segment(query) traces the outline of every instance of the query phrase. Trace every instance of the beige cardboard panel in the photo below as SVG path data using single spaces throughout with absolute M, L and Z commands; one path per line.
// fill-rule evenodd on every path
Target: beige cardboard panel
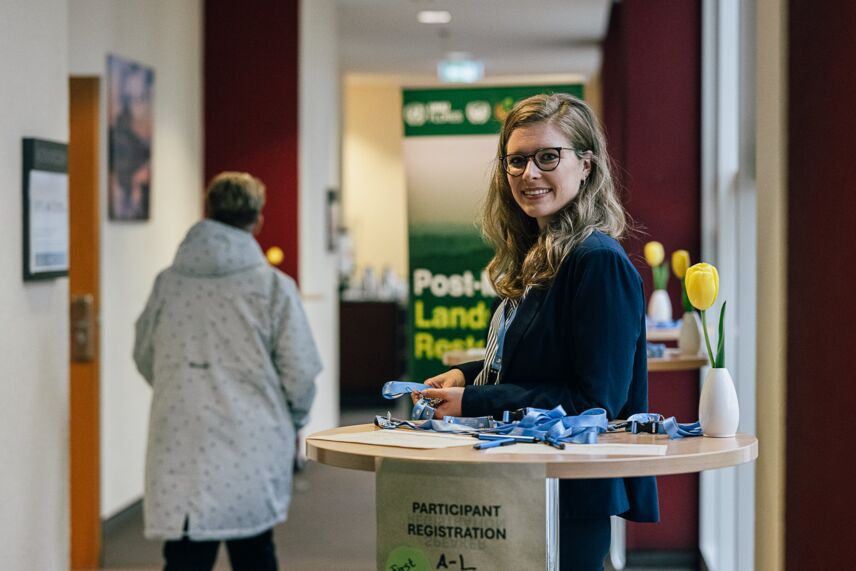
M 546 565 L 546 492 L 544 467 L 506 464 L 486 465 L 429 463 L 384 459 L 378 461 L 376 481 L 378 569 L 388 571 L 409 571 L 442 569 L 465 570 L 514 569 L 544 569 Z

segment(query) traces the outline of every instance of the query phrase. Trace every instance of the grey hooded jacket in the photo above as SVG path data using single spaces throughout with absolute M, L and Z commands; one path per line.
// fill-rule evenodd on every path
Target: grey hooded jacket
M 172 266 L 159 274 L 147 304 L 137 322 L 134 356 L 139 371 L 153 387 L 147 455 L 144 507 L 146 538 L 168 540 L 180 538 L 186 520 L 190 540 L 231 539 L 256 535 L 286 519 L 291 493 L 296 430 L 306 423 L 315 392 L 314 380 L 322 367 L 294 281 L 268 264 L 252 234 L 209 219 L 193 225 L 179 248 Z

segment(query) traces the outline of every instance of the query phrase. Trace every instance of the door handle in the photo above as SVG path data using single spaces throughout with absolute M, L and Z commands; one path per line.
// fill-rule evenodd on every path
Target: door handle
M 95 323 L 94 296 L 90 293 L 80 295 L 72 295 L 70 302 L 70 354 L 72 362 L 92 362 L 95 357 Z

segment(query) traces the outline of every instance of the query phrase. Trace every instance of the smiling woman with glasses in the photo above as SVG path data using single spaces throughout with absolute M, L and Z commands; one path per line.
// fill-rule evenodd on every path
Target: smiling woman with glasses
M 617 240 L 626 234 L 628 223 L 613 180 L 605 139 L 595 115 L 583 101 L 567 94 L 543 94 L 519 102 L 508 115 L 500 133 L 498 158 L 483 209 L 482 232 L 496 252 L 487 269 L 499 297 L 487 336 L 485 360 L 463 364 L 425 382 L 435 388 L 423 391 L 423 397 L 442 399 L 435 416 L 501 416 L 503 411 L 529 407 L 548 409 L 561 405 L 570 416 L 595 407 L 605 408 L 610 419 L 625 419 L 632 414 L 647 411 L 647 370 L 644 303 L 641 278 Z M 610 515 L 617 515 L 635 521 L 658 521 L 659 513 L 656 482 L 653 477 L 588 480 L 562 480 L 560 484 L 560 565 L 562 570 L 601 570 L 610 545 Z

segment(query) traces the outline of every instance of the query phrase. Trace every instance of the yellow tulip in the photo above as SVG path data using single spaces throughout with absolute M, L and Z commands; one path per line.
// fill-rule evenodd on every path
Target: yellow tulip
M 687 269 L 685 276 L 685 285 L 688 297 L 692 305 L 698 310 L 703 311 L 711 307 L 717 298 L 719 286 L 719 279 L 717 270 L 715 266 L 705 263 L 698 263 Z
M 672 253 L 671 262 L 672 269 L 676 277 L 680 279 L 683 279 L 690 264 L 690 260 L 689 251 L 681 249 Z
M 657 267 L 663 262 L 665 255 L 664 249 L 661 243 L 656 241 L 650 241 L 644 247 L 644 255 L 647 262 L 651 267 Z

